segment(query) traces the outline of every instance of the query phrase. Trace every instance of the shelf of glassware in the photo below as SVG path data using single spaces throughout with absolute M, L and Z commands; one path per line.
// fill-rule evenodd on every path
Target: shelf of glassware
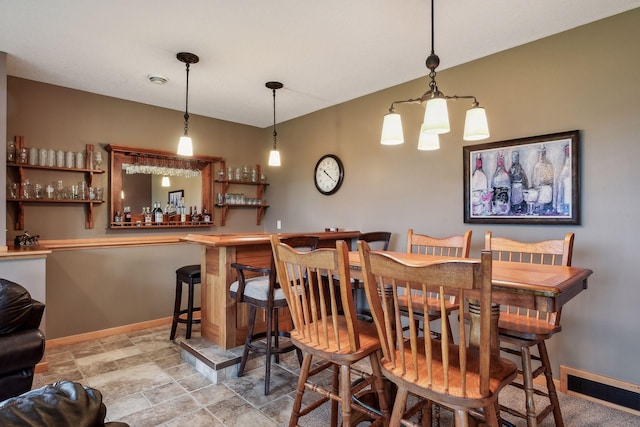
M 221 161 L 218 176 L 214 183 L 220 186 L 219 196 L 214 207 L 221 209 L 220 225 L 225 226 L 228 209 L 245 208 L 256 209 L 256 225 L 261 225 L 264 214 L 269 205 L 264 202 L 264 194 L 268 185 L 262 177 L 260 165 L 256 165 L 255 170 L 255 176 L 261 178 L 254 182 L 249 179 L 245 180 L 229 179 L 226 170 L 225 161 Z M 229 187 L 233 185 L 252 186 L 256 188 L 256 196 L 254 200 L 259 201 L 256 203 L 230 203 L 226 201 L 225 196 L 228 192 Z
M 85 219 L 85 228 L 89 229 L 93 229 L 93 206 L 105 203 L 102 199 L 59 199 L 47 198 L 43 196 L 40 198 L 34 197 L 26 198 L 22 198 L 22 187 L 25 182 L 25 169 L 35 169 L 60 172 L 65 173 L 82 173 L 85 175 L 88 188 L 93 186 L 93 174 L 104 174 L 104 170 L 95 169 L 54 167 L 34 165 L 18 163 L 7 163 L 7 168 L 17 170 L 17 175 L 16 182 L 19 186 L 16 192 L 17 197 L 13 198 L 11 194 L 7 194 L 7 202 L 16 203 L 16 220 L 14 230 L 24 230 L 25 226 L 24 211 L 24 204 L 50 204 L 54 205 L 67 204 L 78 204 L 86 206 Z
M 103 169 L 81 168 L 66 168 L 55 166 L 44 166 L 21 163 L 7 162 L 7 172 L 12 169 L 17 171 L 17 175 L 8 173 L 6 178 L 9 179 L 12 175 L 18 185 L 18 187 L 15 192 L 16 197 L 11 197 L 11 193 L 7 194 L 7 203 L 14 203 L 16 206 L 16 212 L 14 230 L 24 230 L 24 203 L 43 204 L 77 204 L 86 206 L 84 228 L 93 228 L 93 206 L 104 203 L 103 199 L 59 199 L 47 198 L 43 195 L 39 198 L 34 197 L 26 198 L 22 197 L 22 188 L 27 178 L 25 176 L 25 170 L 30 169 L 35 169 L 66 173 L 83 173 L 86 179 L 87 188 L 93 187 L 93 175 L 105 173 Z M 88 157 L 93 155 L 93 144 L 86 144 L 87 164 L 92 165 L 93 159 L 89 160 Z M 20 136 L 16 136 L 16 150 L 24 148 L 24 137 Z

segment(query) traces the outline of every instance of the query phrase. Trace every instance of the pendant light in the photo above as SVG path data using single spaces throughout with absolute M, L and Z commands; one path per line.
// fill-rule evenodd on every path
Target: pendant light
M 164 187 L 170 187 L 170 178 L 166 175 L 165 174 L 162 178 L 161 182 L 161 186 Z
M 276 116 L 276 107 L 275 103 L 276 95 L 276 90 L 282 88 L 283 84 L 279 82 L 271 81 L 265 84 L 266 87 L 272 90 L 273 96 L 273 147 L 270 153 L 268 163 L 269 166 L 281 166 L 280 154 L 277 148 Z
M 186 64 L 186 96 L 184 120 L 184 135 L 180 138 L 178 146 L 177 154 L 181 156 L 193 156 L 193 147 L 191 138 L 188 135 L 188 119 L 189 121 L 188 106 L 189 80 L 190 65 L 199 62 L 199 57 L 194 54 L 186 52 L 181 52 L 176 55 L 178 60 Z
M 420 132 L 418 149 L 425 150 L 439 149 L 438 138 L 433 137 L 450 131 L 447 101 L 461 99 L 473 99 L 472 104 L 466 115 L 463 139 L 469 141 L 481 140 L 489 137 L 489 133 L 485 110 L 479 104 L 475 96 L 470 95 L 462 96 L 446 96 L 438 89 L 436 81 L 436 69 L 439 65 L 440 60 L 434 49 L 434 0 L 431 0 L 431 52 L 426 61 L 426 66 L 430 71 L 429 76 L 431 80 L 429 84 L 429 90 L 419 98 L 397 101 L 393 102 L 384 118 L 381 139 L 381 145 L 396 145 L 404 143 L 402 124 L 400 114 L 395 112 L 395 105 L 407 103 L 412 104 L 426 104 L 424 120 Z

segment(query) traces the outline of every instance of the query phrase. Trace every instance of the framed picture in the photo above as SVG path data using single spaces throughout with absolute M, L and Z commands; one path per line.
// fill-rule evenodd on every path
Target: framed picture
M 179 203 L 179 202 L 184 196 L 184 190 L 174 190 L 176 191 L 172 191 L 168 192 L 168 202 L 174 206 L 177 207 Z
M 464 191 L 464 223 L 539 224 L 550 224 L 577 225 L 580 220 L 579 130 L 565 132 L 463 147 Z

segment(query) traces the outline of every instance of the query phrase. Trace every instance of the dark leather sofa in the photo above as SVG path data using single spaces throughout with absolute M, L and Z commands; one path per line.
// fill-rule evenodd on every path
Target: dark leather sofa
M 32 385 L 35 366 L 43 357 L 45 348 L 45 338 L 42 332 L 38 329 L 46 306 L 37 300 L 33 300 L 27 290 L 20 285 L 5 279 L 0 279 L 0 401 L 19 395 L 31 389 Z

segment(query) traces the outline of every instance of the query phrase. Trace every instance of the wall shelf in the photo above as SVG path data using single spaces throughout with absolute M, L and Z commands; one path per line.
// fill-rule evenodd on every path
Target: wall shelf
M 255 186 L 255 198 L 263 201 L 266 188 L 269 184 L 261 181 L 256 182 L 243 180 L 237 180 L 217 179 L 213 182 L 220 187 L 220 191 L 217 192 L 224 198 L 231 186 Z M 221 210 L 220 223 L 221 227 L 225 225 L 228 212 L 229 209 L 237 209 L 235 208 L 247 209 L 247 208 L 256 210 L 256 225 L 261 225 L 264 214 L 269 205 L 264 203 L 260 204 L 253 204 L 249 203 L 245 204 L 229 203 L 216 203 L 215 207 Z M 261 178 L 261 170 L 260 165 L 256 165 L 256 176 Z M 221 161 L 220 164 L 221 171 L 226 171 L 225 161 Z M 227 175 L 220 173 L 221 177 Z

